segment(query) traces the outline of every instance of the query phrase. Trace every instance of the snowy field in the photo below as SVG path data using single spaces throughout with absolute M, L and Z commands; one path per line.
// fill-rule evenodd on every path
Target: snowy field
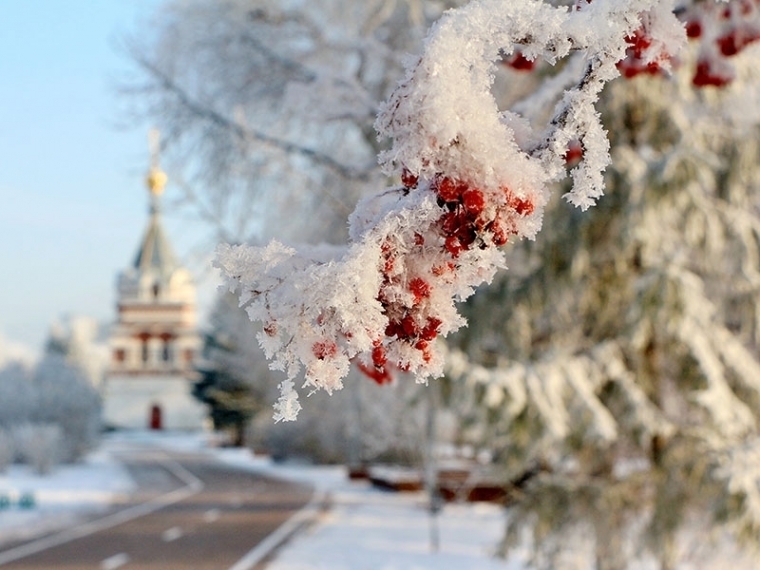
M 107 438 L 99 450 L 89 455 L 82 464 L 58 468 L 52 475 L 45 477 L 34 476 L 27 467 L 14 466 L 0 476 L 0 495 L 11 498 L 11 507 L 0 509 L 0 546 L 14 540 L 27 538 L 73 525 L 85 514 L 103 510 L 111 503 L 124 500 L 135 487 L 128 474 L 112 456 L 132 444 L 147 444 L 179 451 L 204 451 L 229 464 L 260 473 L 314 485 L 320 506 L 326 501 L 328 508 L 311 509 L 310 523 L 277 550 L 267 569 L 273 570 L 524 570 L 524 553 L 517 552 L 507 561 L 492 556 L 503 533 L 505 512 L 497 506 L 488 504 L 447 504 L 436 519 L 440 546 L 436 552 L 431 547 L 431 524 L 423 493 L 393 493 L 373 489 L 367 482 L 347 480 L 344 468 L 275 464 L 265 457 L 253 456 L 246 450 L 214 448 L 207 436 L 138 433 Z M 760 569 L 760 562 L 746 558 L 711 556 L 695 552 L 678 566 L 678 570 Z M 18 506 L 19 498 L 32 493 L 37 504 L 28 510 Z M 575 558 L 565 569 L 587 570 L 591 567 Z M 634 570 L 650 570 L 654 565 L 640 562 Z M 702 559 L 699 564 L 689 560 Z

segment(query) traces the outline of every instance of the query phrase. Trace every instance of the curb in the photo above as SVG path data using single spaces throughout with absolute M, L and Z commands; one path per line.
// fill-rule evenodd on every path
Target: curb
M 282 546 L 301 529 L 314 521 L 317 517 L 327 506 L 327 495 L 324 491 L 316 490 L 307 504 L 294 514 L 232 566 L 227 570 L 262 570 L 266 567 L 266 563 L 275 553 Z

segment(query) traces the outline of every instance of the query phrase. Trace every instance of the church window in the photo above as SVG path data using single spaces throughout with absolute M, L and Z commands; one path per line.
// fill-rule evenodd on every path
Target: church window
M 149 339 L 145 338 L 142 340 L 141 353 L 142 361 L 145 365 L 148 362 L 149 358 L 149 351 L 148 340 Z
M 158 283 L 157 282 L 153 284 L 152 290 L 154 299 L 157 299 L 159 296 L 160 291 L 160 287 Z
M 124 363 L 126 360 L 126 353 L 125 349 L 120 348 L 115 350 L 113 354 L 113 358 L 114 362 L 119 363 Z
M 162 360 L 165 362 L 170 362 L 172 359 L 171 342 L 167 339 L 163 340 L 162 355 Z

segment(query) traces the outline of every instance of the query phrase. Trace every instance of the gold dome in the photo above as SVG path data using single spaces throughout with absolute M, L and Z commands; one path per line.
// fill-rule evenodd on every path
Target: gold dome
M 146 178 L 146 181 L 148 188 L 152 195 L 157 196 L 161 195 L 166 185 L 168 178 L 164 172 L 157 167 L 153 166 L 150 170 Z

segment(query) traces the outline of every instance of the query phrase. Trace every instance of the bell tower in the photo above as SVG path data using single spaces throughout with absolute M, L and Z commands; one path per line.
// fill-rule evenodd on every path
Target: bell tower
M 120 273 L 117 280 L 117 319 L 110 336 L 111 361 L 104 383 L 104 423 L 113 428 L 194 429 L 202 427 L 206 414 L 204 406 L 191 396 L 191 388 L 197 374 L 194 367 L 201 344 L 197 329 L 196 292 L 191 273 L 178 263 L 162 224 L 160 199 L 167 182 L 167 175 L 159 168 L 159 151 L 158 132 L 150 131 L 151 163 L 146 179 L 149 196 L 149 220 L 132 264 Z

